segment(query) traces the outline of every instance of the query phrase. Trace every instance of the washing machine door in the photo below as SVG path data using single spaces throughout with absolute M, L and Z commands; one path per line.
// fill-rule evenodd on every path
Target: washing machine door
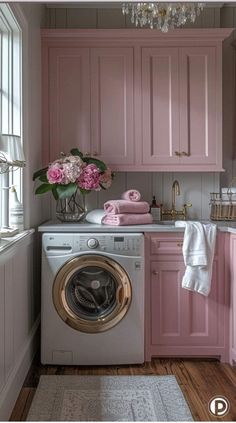
M 59 316 L 63 319 L 66 324 L 79 331 L 89 333 L 103 332 L 112 328 L 122 320 L 128 311 L 131 302 L 132 296 L 131 282 L 127 273 L 122 266 L 112 259 L 101 255 L 90 254 L 77 257 L 70 260 L 64 264 L 57 274 L 53 286 L 53 302 Z

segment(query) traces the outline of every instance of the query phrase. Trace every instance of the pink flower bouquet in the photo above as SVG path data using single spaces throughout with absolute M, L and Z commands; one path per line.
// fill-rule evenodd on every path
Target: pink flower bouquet
M 46 192 L 51 191 L 56 200 L 61 199 L 68 198 L 77 193 L 77 190 L 84 194 L 94 191 L 98 191 L 102 189 L 110 188 L 114 175 L 111 170 L 102 161 L 92 157 L 83 156 L 83 155 L 76 147 L 70 151 L 70 155 L 66 155 L 62 154 L 61 157 L 53 162 L 47 167 L 35 172 L 33 176 L 33 180 L 38 179 L 42 184 L 38 186 L 35 192 L 37 194 L 42 194 Z

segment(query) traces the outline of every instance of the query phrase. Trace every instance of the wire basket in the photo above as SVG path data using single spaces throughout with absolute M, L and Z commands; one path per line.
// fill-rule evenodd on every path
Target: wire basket
M 210 203 L 211 209 L 210 216 L 211 220 L 222 221 L 236 221 L 236 192 L 232 192 L 232 189 L 234 181 L 236 181 L 236 177 L 234 177 L 231 181 L 230 185 L 225 193 L 214 193 L 210 193 L 211 198 Z

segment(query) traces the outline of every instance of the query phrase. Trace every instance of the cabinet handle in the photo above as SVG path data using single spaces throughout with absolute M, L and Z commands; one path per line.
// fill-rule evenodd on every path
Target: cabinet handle
M 94 151 L 93 154 L 93 156 L 98 156 L 98 152 Z
M 183 243 L 177 243 L 178 248 L 179 247 L 182 247 L 183 245 Z
M 152 274 L 154 275 L 158 275 L 160 273 L 158 271 L 154 270 L 153 270 Z
M 190 155 L 190 154 L 183 151 L 181 155 L 187 157 L 191 156 Z
M 177 151 L 175 151 L 175 155 L 177 156 L 181 156 L 181 153 Z

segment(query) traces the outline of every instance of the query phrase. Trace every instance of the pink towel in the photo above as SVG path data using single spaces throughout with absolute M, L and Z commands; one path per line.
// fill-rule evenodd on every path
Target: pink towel
M 130 189 L 132 190 L 128 190 L 123 193 L 121 197 L 122 199 L 131 201 L 136 202 L 140 201 L 141 197 L 141 195 L 139 191 L 134 189 Z
M 102 224 L 109 225 L 121 226 L 130 225 L 151 224 L 153 221 L 152 215 L 149 213 L 145 213 L 147 214 L 127 214 L 105 215 L 102 220 Z
M 148 203 L 146 202 L 137 202 L 129 201 L 121 199 L 122 200 L 113 200 L 107 201 L 104 205 L 104 209 L 106 214 L 114 214 L 133 213 L 148 213 L 150 208 Z

